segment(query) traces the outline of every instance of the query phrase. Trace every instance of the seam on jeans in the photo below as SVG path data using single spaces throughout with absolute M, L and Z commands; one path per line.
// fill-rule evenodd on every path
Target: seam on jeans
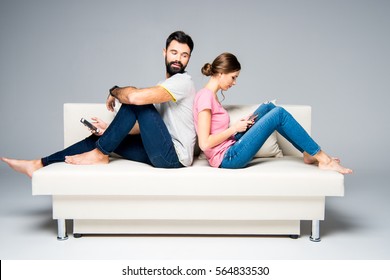
M 317 153 L 321 151 L 321 149 L 319 146 L 318 149 L 312 154 L 309 155 L 313 156 L 317 154 Z
M 111 153 L 106 152 L 101 146 L 99 143 L 99 141 L 100 139 L 96 141 L 96 148 L 101 152 L 106 155 L 108 155 Z

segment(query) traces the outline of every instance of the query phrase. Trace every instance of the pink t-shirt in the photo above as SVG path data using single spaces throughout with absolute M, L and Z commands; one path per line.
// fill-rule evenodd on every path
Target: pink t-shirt
M 211 134 L 216 134 L 228 129 L 230 120 L 228 113 L 216 99 L 214 94 L 210 89 L 203 88 L 196 94 L 195 98 L 193 111 L 194 115 L 194 122 L 196 131 L 198 132 L 198 113 L 206 109 L 211 110 Z M 212 167 L 219 167 L 223 159 L 224 154 L 229 147 L 235 143 L 235 139 L 231 137 L 218 145 L 203 151 Z

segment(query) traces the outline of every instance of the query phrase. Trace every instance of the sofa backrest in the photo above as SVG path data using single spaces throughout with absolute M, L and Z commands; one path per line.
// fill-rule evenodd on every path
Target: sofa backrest
M 86 120 L 91 121 L 91 117 L 97 117 L 107 122 L 111 122 L 114 117 L 114 113 L 107 110 L 105 104 L 99 103 L 64 103 L 64 147 L 67 147 L 90 135 L 90 132 L 87 127 L 83 125 L 80 121 L 81 118 L 85 118 Z
M 64 146 L 67 147 L 76 142 L 90 135 L 89 131 L 80 121 L 81 117 L 88 120 L 92 117 L 97 117 L 109 123 L 114 117 L 114 113 L 108 111 L 104 103 L 64 103 Z M 311 107 L 306 105 L 278 105 L 283 107 L 292 114 L 295 118 L 310 135 L 311 133 Z M 281 135 L 277 134 L 278 143 L 284 155 L 289 156 L 302 156 L 302 154 L 297 150 L 285 139 Z M 237 109 L 241 113 L 243 118 L 254 111 L 258 105 L 251 105 L 227 105 L 225 106 L 229 113 L 233 113 L 237 114 Z
M 300 124 L 306 131 L 310 136 L 311 134 L 311 106 L 305 105 L 279 105 L 282 107 L 286 109 Z M 297 156 L 302 156 L 302 153 L 299 151 L 290 143 L 282 136 L 278 133 L 277 134 L 278 144 L 282 150 L 284 155 Z

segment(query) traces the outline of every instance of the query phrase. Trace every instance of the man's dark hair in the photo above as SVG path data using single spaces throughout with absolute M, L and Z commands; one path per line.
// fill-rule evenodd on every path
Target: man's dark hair
M 185 44 L 187 44 L 190 49 L 191 54 L 194 47 L 194 44 L 192 38 L 188 35 L 182 31 L 177 31 L 175 32 L 174 32 L 167 38 L 166 43 L 166 49 L 168 49 L 168 47 L 173 40 L 175 40 L 180 43 Z

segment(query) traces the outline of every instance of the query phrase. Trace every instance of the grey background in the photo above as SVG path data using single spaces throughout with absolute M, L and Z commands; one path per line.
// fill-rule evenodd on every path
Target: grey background
M 385 146 L 389 139 L 388 129 L 384 127 L 387 116 L 385 112 L 390 100 L 390 68 L 389 1 L 221 1 L 124 1 L 49 1 L 0 0 L 0 48 L 1 136 L 0 155 L 21 158 L 35 158 L 56 151 L 63 146 L 62 107 L 64 102 L 104 102 L 109 88 L 114 85 L 152 86 L 165 76 L 162 52 L 166 38 L 173 30 L 183 30 L 193 37 L 195 48 L 188 70 L 195 80 L 197 88 L 201 88 L 206 80 L 200 73 L 201 66 L 222 52 L 229 51 L 237 54 L 243 68 L 236 87 L 227 92 L 225 103 L 254 103 L 277 98 L 280 104 L 308 104 L 313 106 L 313 135 L 325 151 L 341 157 L 345 164 L 357 170 L 366 168 L 375 169 L 383 167 Z
M 67 102 L 104 102 L 109 88 L 115 84 L 143 87 L 154 85 L 164 77 L 164 62 L 162 54 L 166 37 L 175 30 L 183 30 L 193 37 L 195 48 L 188 69 L 199 90 L 207 80 L 200 73 L 200 68 L 223 51 L 235 52 L 243 66 L 237 85 L 226 93 L 225 104 L 249 104 L 277 98 L 280 104 L 307 104 L 313 107 L 313 136 L 327 153 L 340 157 L 345 165 L 354 169 L 355 174 L 346 178 L 346 198 L 337 203 L 348 202 L 349 210 L 366 207 L 380 214 L 387 207 L 388 187 L 387 146 L 389 142 L 388 114 L 390 83 L 390 1 L 347 0 L 311 1 L 216 0 L 178 1 L 117 0 L 103 1 L 0 0 L 0 156 L 29 159 L 42 157 L 63 147 L 62 105 Z M 7 203 L 19 204 L 11 194 L 10 174 L 5 164 L 0 163 L 1 196 L 8 201 L 2 207 L 2 213 L 12 212 Z M 379 246 L 379 255 L 372 254 L 370 258 L 390 256 L 380 250 L 390 247 L 388 242 Z M 27 178 L 16 180 L 12 188 L 31 184 Z M 24 199 L 38 204 L 43 202 L 29 196 L 28 191 Z M 334 227 L 348 227 L 340 220 Z M 355 197 L 360 182 L 359 194 L 362 200 Z M 363 199 L 368 196 L 372 198 L 368 202 Z M 383 220 L 389 222 L 387 215 Z

